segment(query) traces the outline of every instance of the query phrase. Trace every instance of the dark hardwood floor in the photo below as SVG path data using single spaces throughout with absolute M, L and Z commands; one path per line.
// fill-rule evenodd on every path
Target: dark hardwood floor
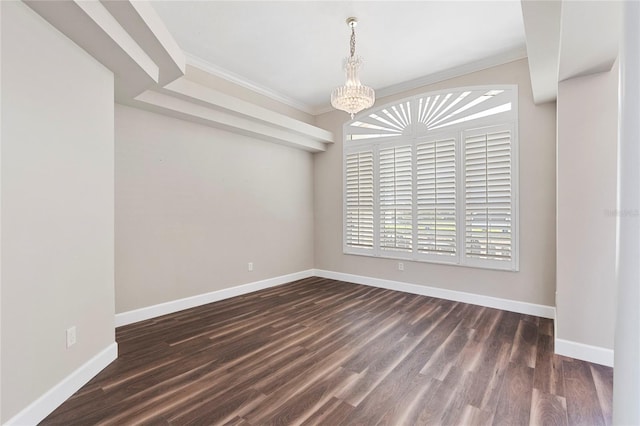
M 611 424 L 612 369 L 553 354 L 553 324 L 551 320 L 444 300 L 318 278 L 311 278 L 118 328 L 119 358 L 44 420 L 41 424 L 87 425 L 165 424 L 232 425 L 298 424 L 349 425 L 483 425 L 607 425 Z

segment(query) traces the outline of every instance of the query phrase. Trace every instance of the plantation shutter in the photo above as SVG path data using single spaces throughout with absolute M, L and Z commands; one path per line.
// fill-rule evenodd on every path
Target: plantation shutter
M 512 203 L 512 149 L 511 145 L 512 133 L 508 127 L 495 128 L 465 132 L 464 144 L 465 192 L 465 252 L 467 258 L 485 259 L 500 262 L 511 262 L 513 254 Z
M 343 126 L 343 253 L 420 262 L 429 262 L 510 271 L 519 271 L 518 192 L 518 87 L 514 85 L 495 85 L 447 89 L 421 94 L 361 112 Z
M 417 235 L 417 249 L 419 253 L 442 256 L 456 256 L 456 140 L 452 138 L 441 140 L 434 140 L 417 143 L 416 148 L 416 175 Z
M 346 155 L 346 192 L 345 197 L 346 207 L 345 241 L 347 246 L 373 249 L 374 230 L 373 225 L 374 213 L 373 151 L 365 151 Z
M 413 236 L 412 169 L 412 145 L 385 148 L 379 150 L 379 203 L 380 249 L 411 252 L 413 247 L 412 240 Z

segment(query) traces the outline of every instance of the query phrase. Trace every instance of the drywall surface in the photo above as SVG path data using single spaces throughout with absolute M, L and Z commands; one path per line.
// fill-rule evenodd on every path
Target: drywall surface
M 616 208 L 617 180 L 618 73 L 618 69 L 615 65 L 613 71 L 565 80 L 559 84 L 557 107 L 558 132 L 557 171 L 557 323 L 556 338 L 613 350 L 615 315 L 616 222 L 618 215 Z
M 125 106 L 116 105 L 115 123 L 116 133 L 116 309 L 119 313 L 269 278 L 313 268 L 313 161 L 310 153 L 282 146 Z M 253 271 L 248 271 L 248 262 L 253 262 Z
M 317 125 L 335 133 L 337 142 L 325 152 L 315 154 L 315 267 L 320 269 L 412 283 L 550 306 L 554 305 L 555 273 L 555 152 L 556 133 L 555 103 L 534 105 L 526 60 L 520 60 L 378 100 L 379 105 L 414 95 L 440 89 L 480 85 L 517 84 L 519 88 L 520 218 L 520 272 L 508 272 L 428 263 L 404 261 L 404 271 L 399 271 L 395 260 L 343 254 L 342 241 L 342 125 L 350 119 L 347 114 L 337 111 L 324 114 L 317 118 Z
M 2 2 L 2 93 L 1 224 L 2 338 L 2 424 L 14 416 L 115 341 L 114 330 L 114 202 L 113 74 L 52 27 L 21 2 Z M 66 348 L 66 328 L 76 326 L 77 344 Z
M 615 351 L 614 387 L 613 394 L 613 423 L 617 425 L 640 424 L 640 361 L 640 312 L 638 308 L 640 304 L 640 247 L 640 171 L 638 167 L 640 163 L 640 123 L 637 118 L 640 114 L 640 57 L 637 53 L 640 49 L 640 28 L 637 24 L 640 19 L 640 4 L 635 2 L 626 2 L 624 6 L 623 38 L 620 62 L 620 92 L 621 96 L 620 109 L 620 133 L 618 159 L 619 173 L 618 211 L 629 213 L 620 216 L 618 229 L 617 312 L 614 347 Z

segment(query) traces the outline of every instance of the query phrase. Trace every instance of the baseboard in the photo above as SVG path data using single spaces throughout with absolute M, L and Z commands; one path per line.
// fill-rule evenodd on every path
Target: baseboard
M 167 302 L 121 313 L 115 314 L 115 326 L 118 327 L 168 314 L 237 296 L 288 283 L 297 280 L 307 278 L 313 276 L 313 271 L 312 269 L 294 273 L 254 282 L 211 292 Z
M 113 361 L 117 358 L 118 352 L 118 346 L 115 342 L 108 346 L 40 397 L 16 415 L 7 421 L 4 425 L 34 425 L 39 423 L 78 390 L 88 382 Z
M 563 339 L 555 338 L 555 344 L 554 346 L 556 354 L 578 359 L 606 366 L 613 367 L 614 365 L 614 350 L 580 343 Z
M 316 269 L 313 274 L 320 277 L 338 280 L 404 292 L 466 303 L 536 316 L 553 319 L 555 318 L 555 308 L 551 306 L 542 305 L 463 292 L 452 290 L 376 278 Z

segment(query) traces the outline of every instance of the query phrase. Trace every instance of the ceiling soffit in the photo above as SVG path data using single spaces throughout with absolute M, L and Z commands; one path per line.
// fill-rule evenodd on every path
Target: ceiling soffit
M 611 70 L 618 56 L 620 32 L 622 17 L 621 13 L 622 1 L 563 1 L 559 0 L 539 1 L 522 0 L 522 10 L 526 36 L 528 57 L 534 101 L 538 103 L 553 101 L 557 98 L 558 82 L 577 77 Z
M 313 152 L 325 151 L 327 143 L 333 143 L 333 134 L 284 114 L 267 109 L 189 81 L 185 79 L 186 61 L 184 54 L 153 9 L 147 3 L 134 1 L 102 2 L 72 1 L 26 1 L 28 6 L 114 73 L 115 87 L 115 101 L 126 104 L 237 133 Z

